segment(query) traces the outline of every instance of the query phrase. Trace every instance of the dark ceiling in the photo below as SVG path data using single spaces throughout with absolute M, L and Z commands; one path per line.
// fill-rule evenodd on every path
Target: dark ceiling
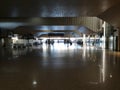
M 113 6 L 117 4 L 120 0 L 1 0 L 0 5 L 0 17 L 67 17 L 90 16 L 96 16 L 102 13 Z
M 59 25 L 79 25 L 80 23 L 66 21 L 66 17 L 67 19 L 68 17 L 72 19 L 74 17 L 78 18 L 82 16 L 87 16 L 98 17 L 119 28 L 120 26 L 120 18 L 119 20 L 120 12 L 120 0 L 1 0 L 0 5 L 0 27 L 2 28 L 7 26 L 8 27 L 13 29 L 15 27 L 19 28 L 20 26 L 29 25 L 32 23 L 30 22 L 35 23 L 31 25 L 33 26 L 48 25 Z M 39 19 L 43 19 L 41 23 Z M 40 24 L 40 25 L 38 24 L 39 22 Z

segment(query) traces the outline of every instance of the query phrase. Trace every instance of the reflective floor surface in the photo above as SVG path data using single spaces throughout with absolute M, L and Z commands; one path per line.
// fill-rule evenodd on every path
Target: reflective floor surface
M 115 52 L 106 50 L 96 47 L 91 46 L 89 47 L 82 47 L 78 45 L 74 44 L 70 46 L 58 43 L 57 43 L 53 45 L 47 45 L 37 46 L 32 48 L 20 49 L 15 49 L 1 48 L 0 51 L 0 90 L 120 90 L 120 52 Z

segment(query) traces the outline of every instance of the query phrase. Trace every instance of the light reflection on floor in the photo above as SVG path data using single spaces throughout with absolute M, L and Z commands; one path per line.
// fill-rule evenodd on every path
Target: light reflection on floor
M 53 45 L 48 45 L 44 44 L 39 46 L 35 46 L 31 48 L 21 49 L 0 49 L 0 58 L 1 56 L 0 63 L 0 90 L 52 90 L 119 90 L 120 88 L 119 84 L 120 82 L 119 78 L 120 74 L 120 56 L 119 52 L 115 52 L 106 50 L 91 46 L 86 47 L 75 44 L 69 45 L 62 43 L 56 43 Z

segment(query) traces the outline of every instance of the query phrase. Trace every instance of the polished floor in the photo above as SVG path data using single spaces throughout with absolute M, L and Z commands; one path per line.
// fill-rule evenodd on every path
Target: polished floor
M 15 49 L 1 48 L 0 51 L 0 90 L 120 90 L 120 52 L 114 52 L 109 50 L 105 50 L 98 47 L 89 46 L 85 47 L 82 47 L 78 45 L 74 44 L 70 46 L 58 43 L 57 43 L 53 45 L 45 45 L 37 46 L 32 48 L 20 49 Z

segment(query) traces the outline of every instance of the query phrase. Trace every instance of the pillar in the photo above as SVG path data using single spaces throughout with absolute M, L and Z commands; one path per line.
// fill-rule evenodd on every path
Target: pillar
M 87 35 L 83 34 L 83 46 L 86 46 L 86 36 Z
M 11 47 L 12 41 L 12 39 L 7 37 L 5 38 L 4 39 L 3 47 Z
M 103 25 L 103 38 L 102 36 L 103 40 L 103 46 L 102 44 L 103 48 L 106 48 L 106 22 L 104 22 Z
M 109 24 L 105 22 L 103 24 L 103 48 L 107 49 L 111 49 L 109 48 L 109 44 L 110 40 L 109 41 L 110 37 L 110 31 Z
M 120 28 L 118 31 L 118 36 L 116 38 L 116 42 L 117 40 L 116 45 L 117 51 L 120 51 Z

